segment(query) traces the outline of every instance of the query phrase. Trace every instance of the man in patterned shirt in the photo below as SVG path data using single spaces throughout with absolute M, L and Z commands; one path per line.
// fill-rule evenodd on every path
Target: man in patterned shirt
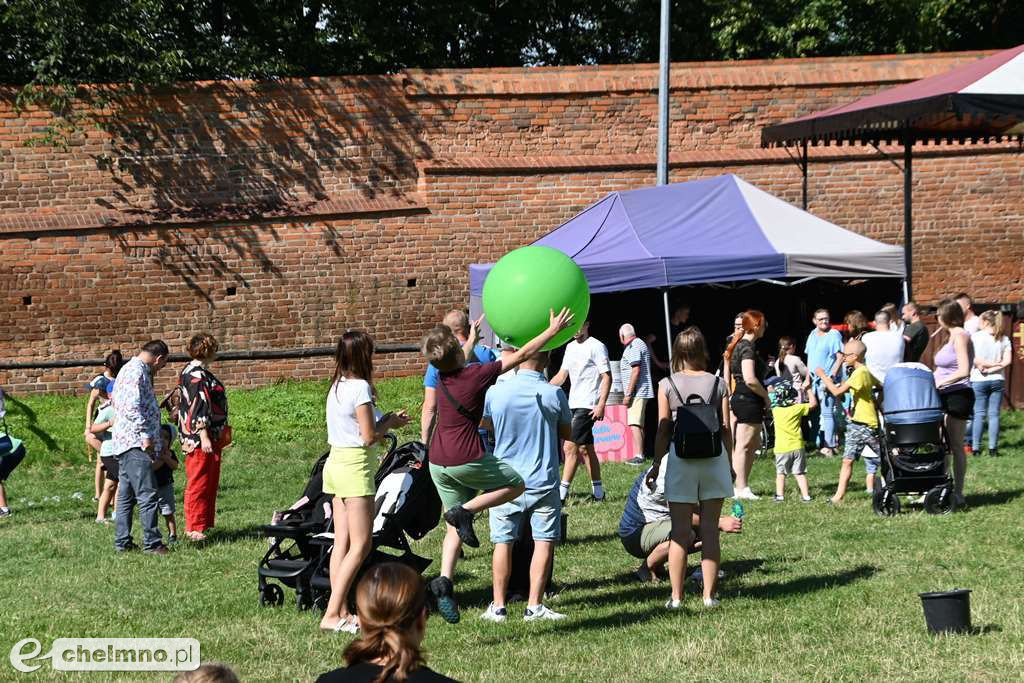
M 161 452 L 160 411 L 153 387 L 152 378 L 166 363 L 169 352 L 167 345 L 161 340 L 153 340 L 144 345 L 140 353 L 125 364 L 118 374 L 112 397 L 115 416 L 112 431 L 112 452 L 116 454 L 119 470 L 115 548 L 119 553 L 137 548 L 131 537 L 132 513 L 137 502 L 143 534 L 143 545 L 145 552 L 158 555 L 167 554 L 158 525 L 158 503 L 152 461 Z
M 627 406 L 629 427 L 633 439 L 636 455 L 626 462 L 636 465 L 644 465 L 644 429 L 647 402 L 654 397 L 650 368 L 650 352 L 645 342 L 636 336 L 634 327 L 627 322 L 620 327 L 619 336 L 624 349 L 620 364 L 620 376 L 624 394 L 623 403 Z

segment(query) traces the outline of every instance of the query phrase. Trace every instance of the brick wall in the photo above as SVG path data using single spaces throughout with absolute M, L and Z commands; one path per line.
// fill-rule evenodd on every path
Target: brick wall
M 0 359 L 20 361 L 100 356 L 114 346 L 130 352 L 149 337 L 164 337 L 177 351 L 196 330 L 211 330 L 227 349 L 273 349 L 330 345 L 345 327 L 365 327 L 382 343 L 412 342 L 447 309 L 466 302 L 468 262 L 492 260 L 551 229 L 609 191 L 652 184 L 656 130 L 656 66 L 603 67 L 409 72 L 393 76 L 316 79 L 275 83 L 198 83 L 135 97 L 99 114 L 99 126 L 86 128 L 64 148 L 25 145 L 47 125 L 45 112 L 13 110 L 13 91 L 0 91 L 0 250 Z M 851 100 L 889 85 L 941 72 L 978 54 L 684 64 L 672 66 L 672 181 L 731 172 L 794 203 L 800 202 L 800 172 L 784 151 L 759 149 L 761 126 Z M 921 147 L 915 161 L 915 291 L 925 302 L 962 287 L 986 302 L 1024 300 L 1024 167 L 1018 146 L 992 145 Z M 872 148 L 812 149 L 810 209 L 823 217 L 877 239 L 898 243 L 902 240 L 902 176 Z M 225 363 L 219 373 L 233 386 L 255 385 L 284 377 L 322 377 L 328 373 L 329 359 Z M 90 370 L 0 371 L 0 383 L 17 391 L 57 391 L 78 388 Z M 408 373 L 420 366 L 414 353 L 380 358 L 383 373 Z

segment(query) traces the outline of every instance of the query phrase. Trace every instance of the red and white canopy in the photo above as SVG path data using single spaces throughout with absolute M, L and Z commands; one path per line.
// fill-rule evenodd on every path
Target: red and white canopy
M 860 100 L 762 129 L 762 146 L 772 146 L 808 142 L 812 144 L 836 142 L 900 142 L 908 133 L 917 141 L 1016 139 L 1024 138 L 1024 44 L 961 66 L 948 72 L 885 90 Z

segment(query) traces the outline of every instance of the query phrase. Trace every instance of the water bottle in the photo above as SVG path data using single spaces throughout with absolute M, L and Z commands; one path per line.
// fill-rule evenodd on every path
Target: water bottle
M 745 514 L 745 510 L 743 504 L 738 500 L 734 499 L 732 506 L 732 515 L 738 519 L 743 519 Z

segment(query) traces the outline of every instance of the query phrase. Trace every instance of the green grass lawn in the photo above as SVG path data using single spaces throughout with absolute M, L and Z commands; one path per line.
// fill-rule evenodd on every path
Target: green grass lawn
M 723 539 L 722 608 L 706 613 L 690 595 L 685 613 L 666 613 L 667 585 L 645 586 L 629 580 L 634 564 L 614 535 L 623 500 L 638 470 L 622 464 L 605 467 L 608 503 L 587 503 L 583 477 L 578 478 L 569 510 L 569 541 L 556 552 L 555 579 L 564 589 L 552 605 L 570 617 L 559 623 L 493 625 L 476 618 L 488 602 L 490 587 L 489 546 L 469 551 L 456 582 L 464 608 L 462 623 L 451 626 L 432 616 L 426 642 L 431 667 L 465 681 L 716 680 L 1020 680 L 1024 666 L 1024 530 L 1024 419 L 1008 415 L 1000 459 L 972 458 L 967 480 L 968 511 L 938 518 L 914 509 L 889 520 L 874 516 L 867 496 L 857 489 L 839 510 L 824 505 L 838 474 L 839 460 L 811 459 L 809 470 L 814 503 L 760 501 L 749 504 L 744 534 Z M 92 472 L 80 443 L 83 399 L 62 397 L 15 398 L 7 402 L 12 433 L 25 438 L 30 456 L 7 484 L 14 515 L 0 521 L 0 680 L 29 680 L 5 661 L 12 644 L 26 637 L 39 638 L 46 652 L 56 637 L 191 637 L 200 640 L 204 659 L 230 662 L 244 680 L 303 681 L 337 665 L 348 638 L 318 633 L 314 614 L 257 605 L 256 566 L 266 546 L 256 529 L 300 494 L 312 461 L 326 448 L 321 384 L 302 382 L 231 394 L 236 443 L 225 456 L 216 532 L 204 548 L 181 543 L 165 558 L 112 552 L 113 529 L 93 523 Z M 931 637 L 925 631 L 918 591 L 970 587 L 976 636 Z M 380 382 L 383 409 L 405 407 L 418 416 L 419 379 Z M 82 680 L 170 680 L 169 674 L 85 674 Z M 755 464 L 753 487 L 767 493 L 775 471 L 763 458 Z M 414 545 L 417 552 L 438 560 L 440 535 L 438 530 Z M 39 680 L 64 680 L 47 665 L 33 676 Z M 419 429 L 412 423 L 402 435 L 411 438 Z M 178 476 L 179 525 L 182 478 Z M 477 522 L 483 540 L 487 522 Z

